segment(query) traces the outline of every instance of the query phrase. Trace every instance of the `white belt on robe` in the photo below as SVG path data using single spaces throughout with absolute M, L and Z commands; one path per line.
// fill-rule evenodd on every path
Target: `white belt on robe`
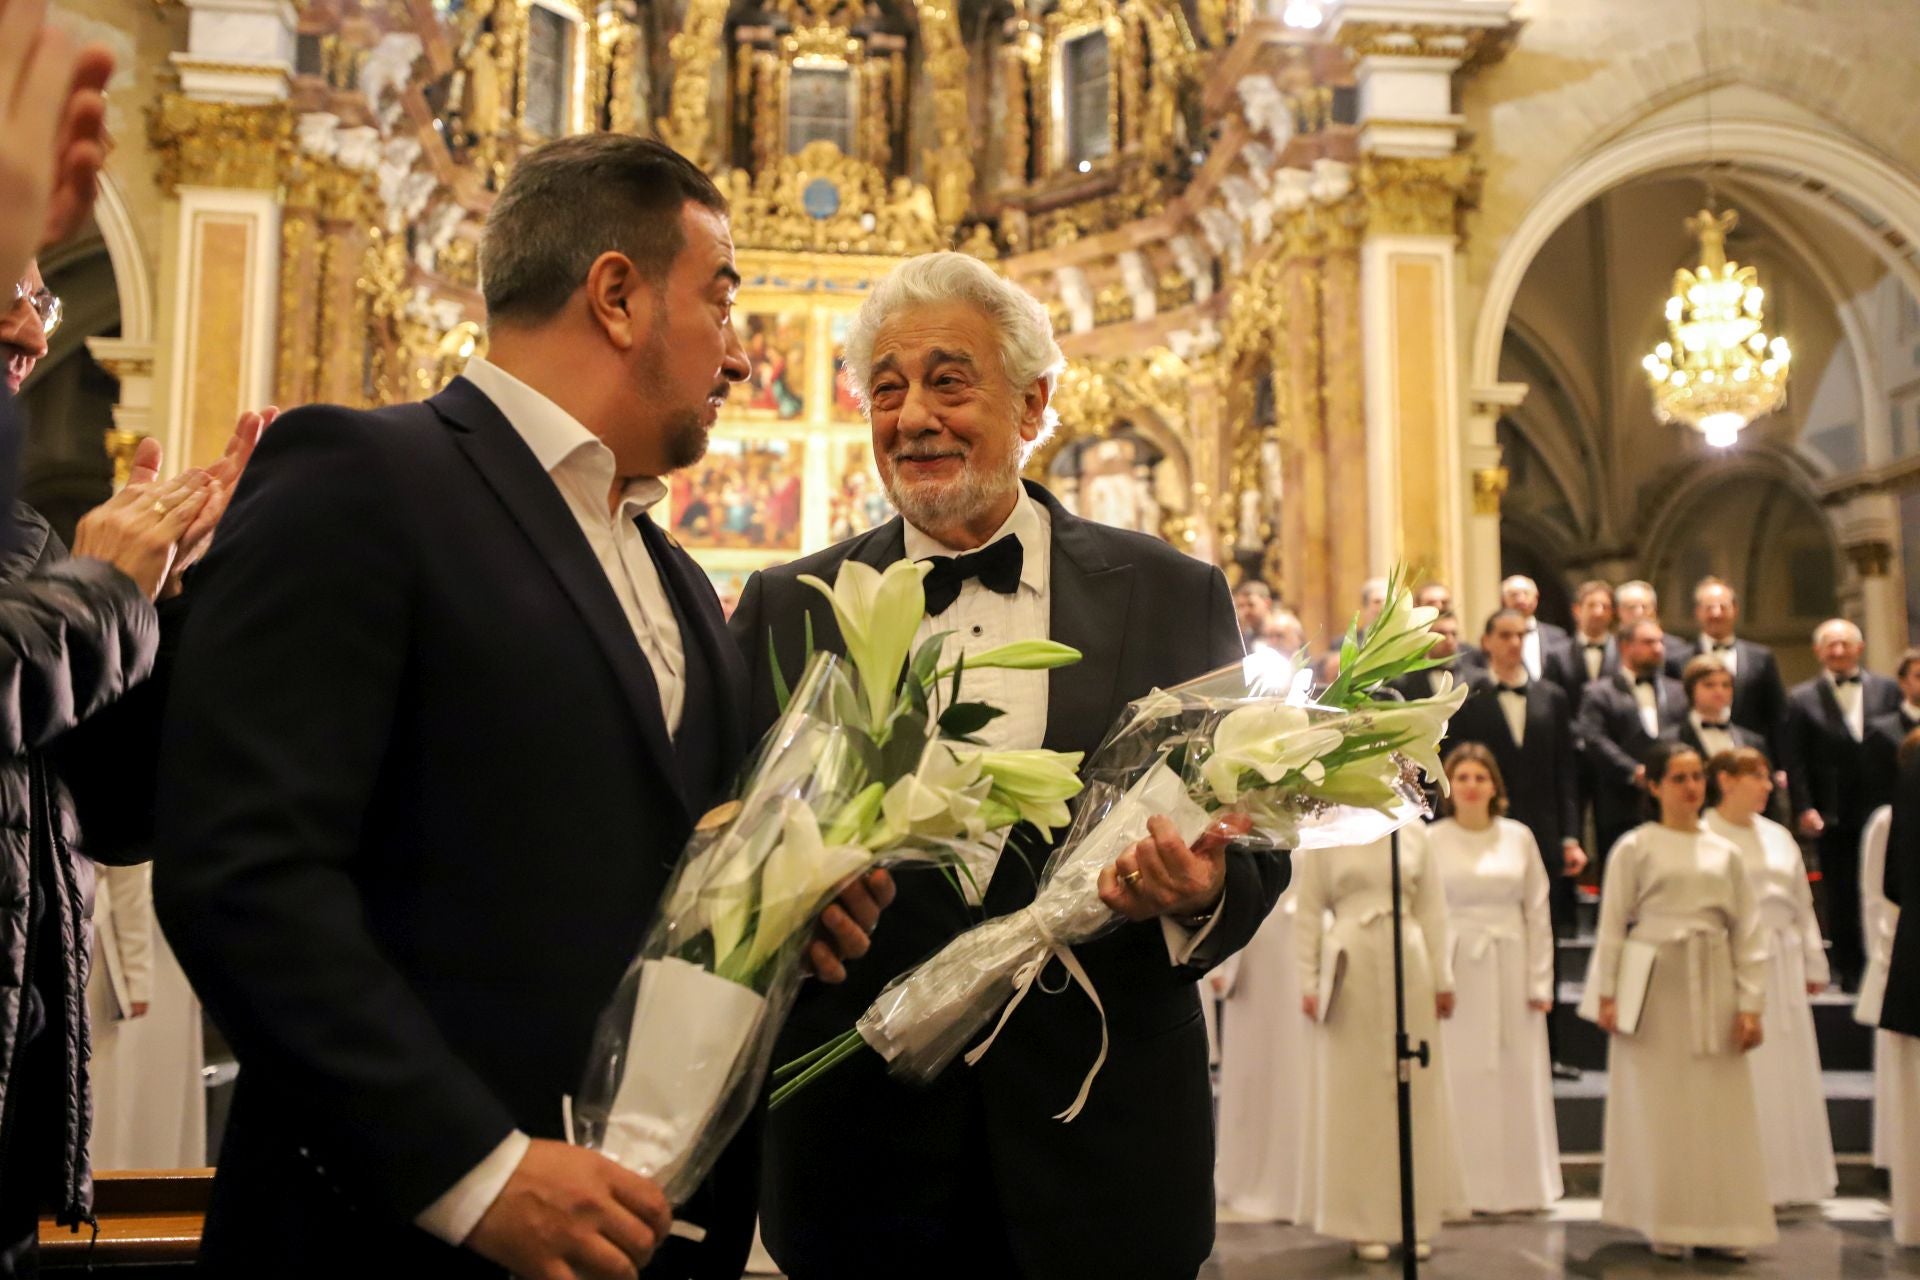
M 1337 964 L 1339 956 L 1346 948 L 1345 937 L 1392 919 L 1393 913 L 1390 895 L 1365 894 L 1334 906 L 1334 922 L 1327 932 L 1322 951 L 1322 966 Z M 1377 968 L 1378 997 L 1382 1008 L 1392 1009 L 1393 1005 L 1392 967 L 1390 963 Z M 1418 924 L 1403 896 L 1402 921 L 1417 928 Z M 1390 1070 L 1393 1064 L 1390 1057 L 1386 1060 Z
M 1449 922 L 1457 951 L 1476 963 L 1485 959 L 1490 951 L 1495 954 L 1497 997 L 1495 1002 L 1499 1041 L 1503 1048 L 1511 1046 L 1514 1030 L 1513 1008 L 1516 1003 L 1525 1001 L 1524 917 L 1518 904 L 1477 904 L 1450 907 Z M 1523 949 L 1518 966 L 1509 963 L 1508 948 Z M 1512 972 L 1520 971 L 1522 987 L 1515 991 Z M 1498 1070 L 1498 1063 L 1490 1060 L 1489 1069 Z
M 1691 917 L 1652 917 L 1637 919 L 1629 936 L 1654 945 L 1682 944 L 1684 948 L 1694 1053 L 1699 1056 L 1711 1056 L 1726 1052 L 1736 1008 L 1731 946 L 1724 926 Z

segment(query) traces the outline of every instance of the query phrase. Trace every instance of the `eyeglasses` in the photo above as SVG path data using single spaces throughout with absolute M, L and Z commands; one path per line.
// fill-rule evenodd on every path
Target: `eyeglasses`
M 25 281 L 16 283 L 14 290 L 14 303 L 26 301 L 37 315 L 44 337 L 51 337 L 61 324 L 64 313 L 62 299 L 43 287 L 36 291 L 30 289 Z

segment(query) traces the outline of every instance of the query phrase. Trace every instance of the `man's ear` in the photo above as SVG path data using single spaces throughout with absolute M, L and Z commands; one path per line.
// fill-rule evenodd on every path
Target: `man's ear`
M 1024 390 L 1019 432 L 1022 439 L 1030 442 L 1038 438 L 1044 426 L 1046 409 L 1050 401 L 1051 391 L 1045 378 L 1037 378 Z
M 585 286 L 586 302 L 590 316 L 617 349 L 629 350 L 645 337 L 653 311 L 652 288 L 626 256 L 616 251 L 608 251 L 596 258 L 589 269 Z

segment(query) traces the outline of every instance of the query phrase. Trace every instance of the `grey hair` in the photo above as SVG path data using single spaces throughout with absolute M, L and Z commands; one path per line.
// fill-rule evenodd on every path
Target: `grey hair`
M 1038 300 L 970 255 L 948 251 L 921 255 L 900 264 L 879 283 L 857 312 L 847 332 L 845 355 L 851 386 L 864 411 L 871 413 L 870 385 L 876 337 L 884 324 L 899 312 L 913 307 L 967 301 L 984 312 L 999 336 L 1002 365 L 1015 392 L 1021 395 L 1034 380 L 1044 381 L 1051 399 L 1065 360 L 1053 334 L 1050 316 Z M 1059 419 L 1050 402 L 1044 412 L 1039 435 L 1020 450 L 1022 463 L 1050 437 Z
M 1848 632 L 1851 643 L 1864 644 L 1864 634 L 1857 624 L 1846 618 L 1831 618 L 1821 623 L 1813 632 L 1813 644 L 1817 646 L 1822 643 L 1822 637 L 1830 630 L 1837 627 L 1843 628 Z

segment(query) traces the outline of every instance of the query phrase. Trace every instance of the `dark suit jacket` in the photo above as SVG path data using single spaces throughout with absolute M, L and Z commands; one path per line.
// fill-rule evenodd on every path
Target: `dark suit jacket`
M 1830 680 L 1823 674 L 1796 686 L 1789 694 L 1781 732 L 1781 746 L 1795 815 L 1817 808 L 1827 827 L 1857 833 L 1873 808 L 1873 786 L 1865 737 L 1857 742 L 1848 731 Z M 1870 672 L 1862 672 L 1863 725 L 1869 725 L 1877 717 L 1898 711 L 1902 697 L 1895 681 Z
M 1734 642 L 1736 666 L 1734 696 L 1731 712 L 1733 722 L 1761 736 L 1763 743 L 1758 745 L 1768 756 L 1775 768 L 1780 768 L 1778 738 L 1786 704 L 1786 692 L 1772 649 L 1737 637 Z M 1687 662 L 1707 651 L 1705 636 L 1677 648 L 1670 643 L 1667 664 L 1667 673 L 1677 679 L 1681 677 Z
M 1870 718 L 1867 722 L 1863 745 L 1869 777 L 1870 794 L 1867 812 L 1894 801 L 1898 774 L 1897 752 L 1905 737 L 1920 724 L 1920 720 L 1909 719 L 1902 708 L 1892 712 Z
M 977 1068 L 957 1061 L 926 1089 L 893 1081 L 875 1054 L 859 1054 L 770 1117 L 762 1200 L 762 1231 L 776 1261 L 804 1276 L 942 1276 L 974 1239 L 1003 1234 L 1027 1280 L 1076 1280 L 1081 1276 L 1192 1277 L 1210 1253 L 1213 1236 L 1211 1101 L 1195 966 L 1174 968 L 1158 922 L 1125 926 L 1075 950 L 1104 1003 L 1112 1048 L 1083 1113 L 1069 1125 L 1050 1118 L 1072 1101 L 1101 1041 L 1096 1010 L 1054 961 L 1040 980 L 1054 995 L 1030 994 Z M 1050 636 L 1083 652 L 1083 662 L 1050 672 L 1045 747 L 1092 752 L 1128 701 L 1236 661 L 1242 653 L 1230 597 L 1220 572 L 1148 537 L 1073 517 L 1039 486 L 1028 486 L 1051 516 Z M 831 581 L 848 559 L 881 568 L 905 555 L 899 519 L 830 549 L 750 578 L 730 625 L 747 655 L 754 726 L 773 720 L 769 638 L 788 680 L 801 670 L 804 615 L 820 648 L 839 649 L 839 634 L 824 599 L 796 579 L 807 572 Z M 842 987 L 804 992 L 775 1060 L 813 1048 L 850 1027 L 883 985 L 980 919 L 940 876 L 907 871 L 871 950 Z M 1285 885 L 1286 867 L 1278 858 L 1231 854 L 1225 899 L 1204 951 L 1207 965 L 1245 945 Z M 1032 901 L 1035 869 L 1009 848 L 985 890 L 985 915 L 1002 915 Z
M 1462 742 L 1478 742 L 1493 752 L 1508 793 L 1508 815 L 1530 828 L 1551 876 L 1560 876 L 1563 866 L 1563 839 L 1579 839 L 1577 764 L 1567 697 L 1558 685 L 1544 679 L 1527 682 L 1524 745 L 1514 744 L 1495 680 L 1483 675 L 1448 725 L 1442 756 Z
M 1585 681 L 1584 667 L 1578 662 L 1568 630 L 1557 625 L 1542 621 L 1537 624 L 1540 639 L 1542 678 L 1551 680 L 1567 694 L 1571 705 L 1577 705 L 1577 700 Z
M 513 427 L 463 378 L 427 402 L 367 412 L 315 406 L 283 416 L 260 447 L 200 577 L 175 668 L 165 744 L 155 897 L 169 940 L 242 1064 L 206 1227 L 202 1268 L 212 1275 L 363 1275 L 371 1265 L 418 1278 L 500 1274 L 410 1223 L 517 1127 L 537 1137 L 561 1138 L 561 1096 L 579 1089 L 596 1018 L 631 960 L 692 825 L 745 751 L 744 673 L 705 575 L 647 520 L 640 521 L 688 646 L 689 685 L 679 742 L 669 741 L 652 672 L 611 587 L 557 489 Z M 706 1274 L 739 1274 L 752 1207 L 750 1169 L 736 1195 Z M 682 776 L 704 755 L 710 777 Z
M 1889 900 L 1902 907 L 1893 946 L 1880 1024 L 1881 1028 L 1920 1038 L 1920 754 L 1916 754 L 1900 772 L 1888 838 L 1884 891 Z
M 1579 735 L 1591 774 L 1596 822 L 1604 845 L 1609 832 L 1616 836 L 1638 823 L 1643 810 L 1641 789 L 1635 785 L 1634 774 L 1657 737 L 1647 733 L 1630 679 L 1618 670 L 1612 678 L 1587 685 L 1578 715 Z M 1657 675 L 1658 727 L 1664 730 L 1679 723 L 1690 709 L 1681 682 Z

